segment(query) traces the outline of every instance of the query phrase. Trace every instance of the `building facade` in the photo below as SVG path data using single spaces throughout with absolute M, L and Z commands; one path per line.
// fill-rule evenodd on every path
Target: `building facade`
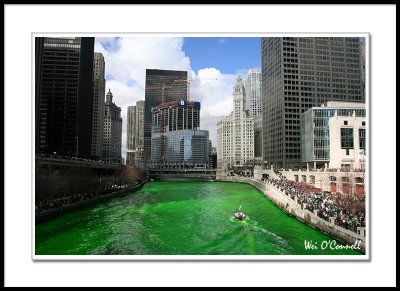
M 187 129 L 192 130 L 196 130 L 200 128 L 200 102 L 180 100 L 178 101 L 172 101 L 152 108 L 152 126 L 157 126 L 163 124 L 165 124 L 167 130 L 170 131 L 182 130 Z
M 110 90 L 106 95 L 105 109 L 104 122 L 104 134 L 103 155 L 103 159 L 108 162 L 113 163 L 121 163 L 122 161 L 121 151 L 122 133 L 122 127 L 121 108 L 116 105 L 113 101 L 113 95 Z
M 301 145 L 301 156 L 302 162 L 309 168 L 320 168 L 324 167 L 335 168 L 345 168 L 362 169 L 365 167 L 364 160 L 366 152 L 366 113 L 365 104 L 361 103 L 343 102 L 328 102 L 319 107 L 313 107 L 300 115 Z
M 205 130 L 184 130 L 168 131 L 165 136 L 165 141 L 162 140 L 160 127 L 157 126 L 153 127 L 151 159 L 153 165 L 170 168 L 175 168 L 188 167 L 192 168 L 199 167 L 207 167 L 209 162 L 208 149 L 209 132 Z M 162 143 L 165 142 L 165 154 L 162 156 Z
M 245 102 L 246 110 L 249 110 L 249 115 L 254 118 L 262 116 L 261 85 L 261 72 L 256 69 L 252 69 L 248 71 L 248 75 L 245 80 L 245 92 L 246 100 Z
M 362 67 L 360 54 L 361 38 L 353 37 L 306 37 L 302 38 L 284 37 L 273 37 L 271 38 L 262 38 L 262 99 L 264 128 L 263 133 L 263 158 L 267 166 L 273 166 L 277 168 L 293 168 L 300 167 L 301 162 L 300 143 L 300 114 L 312 107 L 328 101 L 355 102 L 365 103 L 364 89 L 362 83 Z
M 185 71 L 162 70 L 152 69 L 147 69 L 146 72 L 145 97 L 144 120 L 144 160 L 147 161 L 151 160 L 151 146 L 152 124 L 152 108 L 171 101 L 187 100 L 187 80 L 187 72 Z
M 90 37 L 52 38 L 35 38 L 35 52 L 36 78 L 35 82 L 36 128 L 36 154 L 56 154 L 61 156 L 90 158 L 92 147 L 93 90 L 92 86 L 93 76 L 94 38 Z
M 254 120 L 249 115 L 249 111 L 245 109 L 246 107 L 245 103 L 246 101 L 244 84 L 241 78 L 238 77 L 233 90 L 233 112 L 227 117 L 217 123 L 217 151 L 218 167 L 245 167 L 254 166 Z
M 136 104 L 135 128 L 135 144 L 134 157 L 135 165 L 141 167 L 143 167 L 144 155 L 144 116 L 145 102 L 143 101 L 137 101 Z
M 103 153 L 103 142 L 104 120 L 105 86 L 105 63 L 103 55 L 100 53 L 94 52 L 93 71 L 93 100 L 92 139 L 92 158 L 96 160 L 101 160 Z
M 142 167 L 144 148 L 144 101 L 137 101 L 135 106 L 128 106 L 127 115 L 127 148 L 126 165 Z
M 126 165 L 133 166 L 134 164 L 135 139 L 135 134 L 136 114 L 136 106 L 128 106 L 127 111 L 127 142 L 126 147 L 127 145 L 126 161 Z
M 211 151 L 209 153 L 209 162 L 210 168 L 216 169 L 217 167 L 217 151 L 216 147 L 211 147 Z
M 234 125 L 232 118 L 233 112 L 231 114 L 218 122 L 217 125 L 217 168 L 225 168 L 230 167 L 234 165 L 234 137 L 233 133 Z
M 329 137 L 330 151 L 329 168 L 338 168 L 346 170 L 349 169 L 353 170 L 357 169 L 365 170 L 366 142 L 366 117 L 357 117 L 354 110 L 351 116 L 338 116 L 337 114 L 329 119 Z
M 263 150 L 262 152 L 263 141 L 262 137 L 263 133 L 263 126 L 262 117 L 256 117 L 258 118 L 254 118 L 254 148 L 255 164 L 261 166 L 263 165 Z
M 362 71 L 362 80 L 363 90 L 364 96 L 365 94 L 366 76 L 366 46 L 365 39 L 361 41 L 360 48 L 360 59 Z
M 168 102 L 152 108 L 152 129 L 151 152 L 151 162 L 157 166 L 156 164 L 168 167 L 181 166 L 184 164 L 189 167 L 203 166 L 206 167 L 209 159 L 209 135 L 208 131 L 200 130 L 200 102 L 180 100 Z
M 43 149 L 40 149 L 40 135 L 42 134 L 40 128 L 40 103 L 41 95 L 40 93 L 41 89 L 42 69 L 43 59 L 44 41 L 44 37 L 35 37 L 35 154 L 43 153 Z

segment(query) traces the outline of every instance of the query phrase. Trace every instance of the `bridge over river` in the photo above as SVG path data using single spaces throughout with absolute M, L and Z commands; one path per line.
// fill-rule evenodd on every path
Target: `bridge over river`
M 163 180 L 167 180 L 171 178 L 190 178 L 197 179 L 214 180 L 216 176 L 216 169 L 193 168 L 188 168 L 184 169 L 148 169 L 149 179 Z

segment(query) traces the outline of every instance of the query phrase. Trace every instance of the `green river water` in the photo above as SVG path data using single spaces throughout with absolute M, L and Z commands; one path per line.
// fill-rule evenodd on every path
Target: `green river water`
M 250 185 L 230 182 L 170 181 L 146 183 L 138 192 L 125 194 L 89 208 L 69 213 L 47 222 L 35 226 L 35 255 L 42 255 L 363 255 L 355 250 L 321 248 L 323 241 L 332 241 L 333 239 L 285 214 L 261 193 Z M 233 218 L 233 213 L 240 208 L 249 217 L 244 221 L 239 221 Z M 305 240 L 311 241 L 318 249 L 311 250 L 305 248 Z

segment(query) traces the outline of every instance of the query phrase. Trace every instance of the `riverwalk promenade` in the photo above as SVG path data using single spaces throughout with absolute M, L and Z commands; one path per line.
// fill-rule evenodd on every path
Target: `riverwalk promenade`
M 357 227 L 354 231 L 347 229 L 335 224 L 335 217 L 330 217 L 326 221 L 317 215 L 317 210 L 311 212 L 310 210 L 303 207 L 283 191 L 280 190 L 279 187 L 269 180 L 261 181 L 250 177 L 232 176 L 218 176 L 216 180 L 219 181 L 226 181 L 244 183 L 250 184 L 259 190 L 278 207 L 287 214 L 308 225 L 328 235 L 336 240 L 348 245 L 352 245 L 357 244 L 364 254 L 366 250 L 366 234 L 365 227 Z

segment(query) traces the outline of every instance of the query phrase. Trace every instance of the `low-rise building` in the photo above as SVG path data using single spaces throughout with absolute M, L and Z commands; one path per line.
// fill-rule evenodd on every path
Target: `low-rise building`
M 365 167 L 366 143 L 366 111 L 364 103 L 341 102 L 328 102 L 319 107 L 313 107 L 301 114 L 300 119 L 301 141 L 301 152 L 302 164 L 309 168 L 320 168 L 324 167 L 335 168 L 347 168 L 360 169 Z

